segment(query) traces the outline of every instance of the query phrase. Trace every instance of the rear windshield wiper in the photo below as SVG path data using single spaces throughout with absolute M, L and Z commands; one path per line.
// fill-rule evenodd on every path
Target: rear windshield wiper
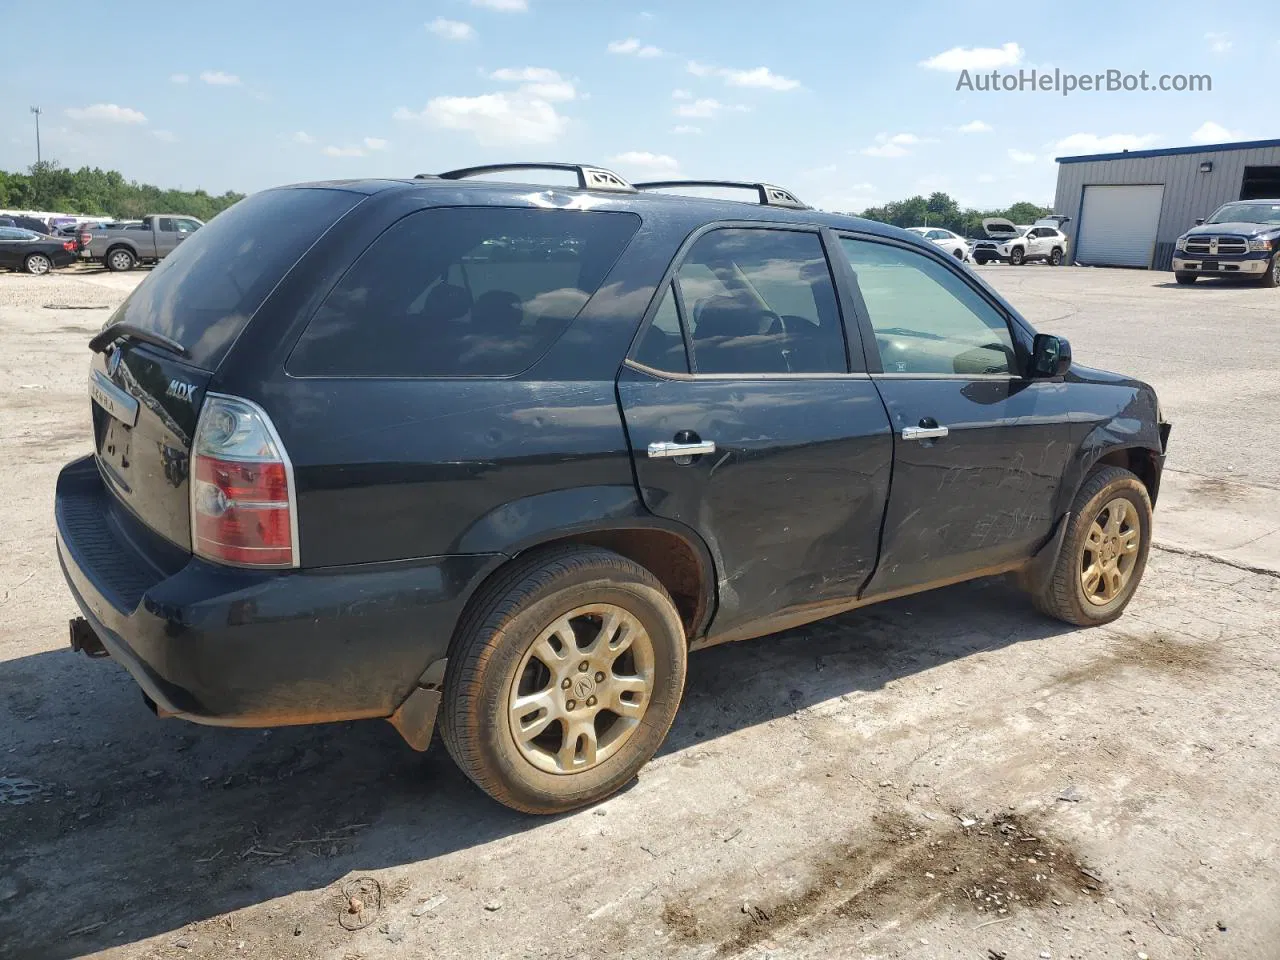
M 89 348 L 96 353 L 101 352 L 116 339 L 129 338 L 163 348 L 184 358 L 189 358 L 190 354 L 186 347 L 174 340 L 161 334 L 128 322 L 121 322 L 105 328 L 93 337 L 89 342 Z

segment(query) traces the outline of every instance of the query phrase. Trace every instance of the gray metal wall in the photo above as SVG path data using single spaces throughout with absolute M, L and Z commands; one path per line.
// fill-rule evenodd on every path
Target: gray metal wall
M 1239 198 L 1246 166 L 1280 166 L 1280 147 L 1257 148 L 1079 162 L 1059 164 L 1054 212 L 1072 217 L 1065 230 L 1075 251 L 1085 186 L 1097 184 L 1163 184 L 1165 188 L 1153 263 L 1153 269 L 1169 270 L 1176 238 L 1193 225 L 1196 218 L 1209 216 L 1225 202 Z M 1199 164 L 1207 160 L 1213 163 L 1212 173 L 1199 173 Z

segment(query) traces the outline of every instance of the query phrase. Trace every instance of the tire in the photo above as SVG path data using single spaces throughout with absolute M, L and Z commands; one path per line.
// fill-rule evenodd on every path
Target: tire
M 1061 248 L 1055 247 L 1050 254 L 1048 260 L 1049 265 L 1054 267 L 1059 266 L 1063 263 L 1064 256 Z
M 1198 274 L 1194 273 L 1180 272 L 1182 273 L 1175 273 L 1175 280 L 1178 284 L 1185 285 L 1190 285 L 1195 283 L 1198 278 Z
M 1271 260 L 1268 269 L 1263 275 L 1260 281 L 1260 285 L 1267 288 L 1275 288 L 1280 286 L 1280 253 L 1276 253 Z
M 1013 247 L 1010 252 L 1009 257 L 1009 261 L 1011 265 L 1023 265 L 1025 261 L 1025 250 L 1021 247 Z
M 1151 542 L 1152 510 L 1148 492 L 1137 476 L 1121 467 L 1105 467 L 1092 472 L 1076 495 L 1059 556 L 1046 585 L 1032 597 L 1035 606 L 1044 614 L 1077 626 L 1090 626 L 1108 623 L 1121 615 L 1136 590 L 1145 569 Z M 1086 575 L 1095 564 L 1117 572 L 1114 579 L 1108 571 L 1095 580 Z
M 34 253 L 27 256 L 24 261 L 24 269 L 28 274 L 35 275 L 43 275 L 49 273 L 54 268 L 51 259 L 44 254 L 38 253 Z
M 500 803 L 525 813 L 554 814 L 603 800 L 631 781 L 662 744 L 679 706 L 685 681 L 687 646 L 681 621 L 668 593 L 651 573 L 628 559 L 599 548 L 569 547 L 544 551 L 518 561 L 485 587 L 464 616 L 450 652 L 440 712 L 442 739 L 455 762 L 474 783 Z M 620 623 L 612 643 L 598 639 L 610 622 Z M 611 711 L 605 701 L 624 707 L 633 703 L 626 716 Z M 573 616 L 567 639 L 555 629 Z M 529 704 L 522 715 L 515 712 L 520 699 Z M 609 649 L 626 640 L 626 645 L 616 655 Z
M 976 262 L 981 266 L 985 266 L 989 262 L 989 258 L 985 257 L 975 257 Z
M 108 270 L 112 272 L 127 272 L 133 269 L 137 263 L 137 259 L 131 251 L 123 247 L 118 247 L 108 251 L 104 258 L 104 262 Z
M 966 250 L 962 247 L 957 247 L 952 252 L 954 257 L 962 261 L 966 259 Z

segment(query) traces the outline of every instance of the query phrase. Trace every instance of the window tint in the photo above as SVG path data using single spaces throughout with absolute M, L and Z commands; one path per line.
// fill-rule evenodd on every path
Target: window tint
M 841 245 L 851 262 L 875 335 L 885 373 L 976 374 L 1009 374 L 1016 368 L 1011 336 L 1005 318 L 958 275 L 926 256 L 904 248 L 843 237 Z
M 176 232 L 177 229 L 173 218 L 161 217 L 158 221 L 157 227 L 160 232 Z
M 591 297 L 641 223 L 633 213 L 495 208 L 435 208 L 414 213 L 391 226 L 362 254 L 321 305 L 294 350 L 288 365 L 293 374 L 401 377 L 464 376 L 510 376 L 527 368 L 557 339 Z M 204 235 L 205 227 L 183 247 Z
M 933 240 L 940 240 L 947 239 L 948 236 L 946 232 L 941 230 L 930 230 L 927 235 L 928 239 Z
M 194 232 L 199 229 L 201 225 L 196 221 L 188 219 L 176 219 L 176 224 L 178 232 L 183 233 L 189 233 Z
M 0 227 L 0 239 L 9 240 L 27 239 L 30 232 L 11 227 Z
M 657 310 L 635 353 L 634 359 L 638 362 L 659 370 L 681 373 L 688 373 L 688 361 L 672 284 L 668 285 Z
M 176 340 L 190 350 L 192 363 L 213 370 L 233 341 L 284 275 L 331 225 L 361 199 L 360 195 L 338 190 L 311 188 L 289 188 L 262 192 L 236 203 L 179 245 L 156 268 L 113 315 L 110 322 L 128 321 Z
M 817 234 L 763 229 L 721 229 L 706 234 L 694 244 L 676 277 L 692 342 L 694 366 L 699 373 L 780 373 L 847 372 L 847 365 L 841 321 L 833 285 L 821 242 Z

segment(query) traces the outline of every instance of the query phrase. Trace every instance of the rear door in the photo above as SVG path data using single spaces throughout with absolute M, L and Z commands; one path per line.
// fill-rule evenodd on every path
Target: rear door
M 15 269 L 21 265 L 22 256 L 26 249 L 27 231 L 5 226 L 0 226 L 0 267 Z
M 1073 424 L 1068 387 L 1060 379 L 1028 379 L 1022 375 L 1028 356 L 1027 334 L 956 265 L 882 238 L 842 235 L 840 242 L 856 288 L 875 381 L 887 407 L 896 436 L 892 485 L 879 564 L 867 594 L 887 593 L 936 584 L 1017 563 L 1030 556 L 1054 529 L 1054 502 L 1079 429 Z
M 696 529 L 711 549 L 717 567 L 719 606 L 711 627 L 712 639 L 760 633 L 832 612 L 855 596 L 874 568 L 888 486 L 892 443 L 886 411 L 863 367 L 860 341 L 853 341 L 851 368 L 842 315 L 849 309 L 838 301 L 828 262 L 827 238 L 819 231 L 754 225 L 720 227 L 701 233 L 687 248 L 671 281 L 665 286 L 619 379 L 618 390 L 641 494 L 650 511 Z

